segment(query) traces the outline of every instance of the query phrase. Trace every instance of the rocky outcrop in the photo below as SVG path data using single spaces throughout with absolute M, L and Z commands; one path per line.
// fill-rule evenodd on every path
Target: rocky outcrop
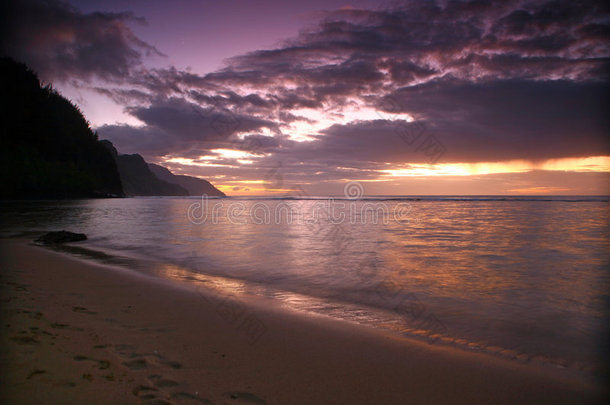
M 46 244 L 57 244 L 62 243 L 82 241 L 87 239 L 86 235 L 82 233 L 75 233 L 63 230 L 61 231 L 55 231 L 47 233 L 34 241 L 36 242 Z

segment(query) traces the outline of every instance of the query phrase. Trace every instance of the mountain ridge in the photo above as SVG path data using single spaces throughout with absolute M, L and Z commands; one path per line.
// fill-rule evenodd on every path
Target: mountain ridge
M 225 193 L 219 190 L 207 180 L 192 176 L 175 174 L 165 167 L 155 164 L 149 163 L 148 165 L 152 172 L 154 174 L 160 179 L 164 181 L 179 185 L 180 186 L 187 190 L 189 196 L 199 196 L 204 195 L 220 197 L 226 197 Z
M 138 154 L 120 154 L 109 140 L 99 140 L 98 133 L 94 131 L 80 109 L 48 84 L 43 84 L 35 73 L 24 64 L 7 57 L 0 56 L 0 199 L 47 199 L 174 195 L 181 196 L 206 194 L 216 196 L 226 196 L 208 181 L 190 176 L 175 175 L 165 168 L 157 165 L 151 166 Z
M 215 187 L 208 181 L 200 178 L 183 175 L 176 175 L 163 166 L 146 162 L 142 156 L 138 154 L 120 154 L 110 140 L 101 140 L 100 142 L 109 150 L 116 161 L 124 191 L 127 196 L 199 196 L 204 195 L 222 197 L 227 196 Z
M 36 74 L 25 65 L 6 57 L 0 57 L 0 185 L 0 198 L 7 199 L 109 197 L 124 196 L 117 167 L 111 155 L 99 140 L 80 110 L 70 101 L 53 89 L 51 85 L 43 85 Z

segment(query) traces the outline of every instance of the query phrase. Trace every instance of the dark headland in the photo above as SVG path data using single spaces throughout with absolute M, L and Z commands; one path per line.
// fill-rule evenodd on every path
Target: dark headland
M 191 195 L 226 196 L 206 180 L 184 175 L 176 176 L 162 166 L 150 165 L 138 154 L 127 155 L 118 153 L 110 141 L 99 139 L 78 107 L 60 94 L 49 84 L 42 84 L 36 74 L 25 65 L 4 57 L 0 60 L 0 199 L 38 199 L 143 196 L 186 196 Z

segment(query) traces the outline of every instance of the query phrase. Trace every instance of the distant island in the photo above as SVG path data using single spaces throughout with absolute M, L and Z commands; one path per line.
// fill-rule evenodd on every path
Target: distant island
M 25 65 L 2 56 L 0 65 L 0 199 L 29 199 L 152 196 L 178 196 L 203 195 L 223 197 L 224 193 L 205 180 L 190 176 L 176 175 L 164 167 L 148 163 L 138 154 L 120 154 L 109 140 L 100 140 L 78 108 L 49 85 L 42 85 L 36 74 Z

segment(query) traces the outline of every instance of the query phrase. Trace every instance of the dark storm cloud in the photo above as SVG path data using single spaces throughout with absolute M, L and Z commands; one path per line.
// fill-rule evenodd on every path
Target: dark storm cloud
M 250 86 L 283 86 L 282 80 L 292 80 L 309 87 L 295 91 L 316 98 L 317 90 L 334 89 L 341 93 L 379 87 L 382 80 L 390 78 L 405 84 L 439 73 L 474 80 L 490 77 L 547 79 L 554 73 L 579 75 L 584 79 L 600 79 L 595 73 L 608 64 L 608 15 L 602 1 L 520 1 L 493 2 L 481 1 L 411 2 L 386 10 L 342 10 L 324 13 L 323 21 L 275 49 L 256 51 L 230 59 L 224 69 L 203 76 L 174 68 L 149 70 L 132 68 L 139 65 L 143 54 L 159 51 L 135 36 L 127 24 L 142 21 L 129 13 L 83 13 L 64 2 L 27 0 L 4 5 L 4 48 L 7 53 L 22 57 L 37 70 L 49 69 L 55 77 L 77 76 L 122 77 L 135 85 L 144 86 L 155 94 L 169 95 L 190 88 L 217 90 L 242 84 Z M 550 58 L 548 64 L 532 64 L 530 58 Z M 502 57 L 513 59 L 507 66 L 489 60 L 502 61 Z
M 257 112 L 275 108 L 276 104 L 274 100 L 270 99 L 266 99 L 257 94 L 240 95 L 230 90 L 207 94 L 195 90 L 191 90 L 186 93 L 187 95 L 200 104 L 205 105 L 214 106 L 218 108 L 236 108 L 247 111 Z
M 604 35 L 608 28 L 601 6 L 595 3 L 505 2 L 500 6 L 483 1 L 471 2 L 449 2 L 443 6 L 432 3 L 416 3 L 392 10 L 343 10 L 327 14 L 323 22 L 276 49 L 256 51 L 229 60 L 225 69 L 191 81 L 190 97 L 200 103 L 270 117 L 275 109 L 275 122 L 292 123 L 296 117 L 287 110 L 298 108 L 341 108 L 349 97 L 380 109 L 380 120 L 333 126 L 322 131 L 315 141 L 300 143 L 277 137 L 273 148 L 266 149 L 273 154 L 258 162 L 262 166 L 272 165 L 274 160 L 296 165 L 293 176 L 298 177 L 298 172 L 323 173 L 333 178 L 346 175 L 340 171 L 328 173 L 327 167 L 346 167 L 363 179 L 373 175 L 386 164 L 424 163 L 428 157 L 401 140 L 399 133 L 405 122 L 388 120 L 397 112 L 409 113 L 426 128 L 426 134 L 438 138 L 447 150 L 443 157 L 444 162 L 474 162 L 484 160 L 537 159 L 608 154 L 608 121 L 603 118 L 607 107 L 605 78 L 609 52 Z M 162 81 L 162 93 L 188 88 L 175 70 Z M 241 85 L 265 90 L 257 94 L 238 94 Z M 190 132 L 184 128 L 174 128 L 173 132 Z M 234 145 L 234 149 L 247 149 L 246 145 Z M 290 176 L 291 168 L 284 167 L 285 175 Z
M 137 38 L 129 27 L 129 23 L 146 23 L 130 13 L 105 13 L 99 12 L 84 14 L 69 4 L 61 1 L 10 0 L 0 5 L 1 52 L 26 63 L 41 74 L 44 80 L 89 79 L 95 76 L 110 80 L 122 80 L 129 76 L 131 69 L 141 63 L 144 55 L 161 54 L 156 48 Z
M 323 179 L 356 177 L 373 178 L 387 164 L 422 163 L 427 158 L 397 135 L 405 121 L 392 121 L 392 115 L 401 112 L 410 114 L 446 147 L 442 162 L 536 159 L 607 154 L 607 82 L 610 57 L 608 38 L 610 16 L 602 1 L 441 1 L 409 2 L 386 9 L 370 10 L 348 9 L 321 13 L 321 21 L 272 49 L 258 50 L 227 60 L 224 68 L 206 75 L 171 67 L 150 70 L 141 63 L 146 53 L 157 53 L 155 48 L 134 36 L 128 25 L 139 21 L 129 13 L 82 13 L 65 3 L 28 0 L 14 7 L 3 48 L 54 79 L 99 77 L 115 84 L 94 88 L 125 106 L 125 111 L 143 122 L 144 126 L 108 125 L 99 128 L 100 136 L 110 138 L 121 151 L 140 152 L 149 157 L 178 156 L 197 158 L 218 147 L 265 152 L 264 156 L 242 169 L 214 169 L 221 173 L 252 177 L 281 161 L 287 176 Z M 298 143 L 284 133 L 294 121 L 313 122 L 293 109 L 310 108 L 340 116 L 347 103 L 378 108 L 380 120 L 334 125 L 320 131 L 313 141 Z
M 104 87 L 91 87 L 96 92 L 104 95 L 115 101 L 118 105 L 128 105 L 134 102 L 144 103 L 152 101 L 154 98 L 154 96 L 147 92 L 137 89 L 108 88 Z
M 168 133 L 152 126 L 146 126 L 138 127 L 125 124 L 115 124 L 111 125 L 104 125 L 96 129 L 100 137 L 111 140 L 115 147 L 120 153 L 127 154 L 139 153 L 147 157 L 156 156 L 157 151 L 165 151 L 178 150 L 187 146 L 182 142 L 174 138 Z
M 402 107 L 391 112 L 408 112 L 416 116 L 416 123 L 384 120 L 360 122 L 344 125 L 336 125 L 324 130 L 318 141 L 299 144 L 290 149 L 291 158 L 300 161 L 316 161 L 341 165 L 378 162 L 377 168 L 383 168 L 383 164 L 426 163 L 430 158 L 418 148 L 428 135 L 440 141 L 446 150 L 439 162 L 468 162 L 525 159 L 535 160 L 552 158 L 603 155 L 610 155 L 610 145 L 607 137 L 609 122 L 604 112 L 608 110 L 607 97 L 609 86 L 589 83 L 553 82 L 510 81 L 474 84 L 436 82 L 401 90 L 391 97 L 391 105 Z M 405 129 L 415 125 L 421 125 L 419 132 L 414 127 L 412 142 L 404 139 Z
M 480 83 L 464 83 L 441 80 L 399 90 L 392 96 L 403 111 L 408 111 L 427 125 L 429 129 L 442 139 L 448 151 L 446 158 L 451 161 L 480 161 L 483 155 L 487 160 L 526 159 L 540 159 L 573 156 L 585 156 L 610 154 L 610 146 L 607 138 L 610 121 L 607 117 L 609 88 L 607 84 L 561 80 L 557 81 L 535 81 L 515 80 Z
M 271 130 L 276 127 L 276 123 L 249 116 L 237 114 L 218 108 L 204 108 L 180 98 L 172 98 L 156 100 L 146 106 L 128 107 L 127 111 L 146 125 L 139 127 L 124 125 L 104 125 L 97 130 L 104 137 L 111 139 L 116 145 L 120 152 L 127 153 L 133 153 L 137 151 L 145 156 L 156 157 L 178 153 L 188 154 L 189 150 L 198 145 L 204 145 L 198 155 L 203 155 L 207 149 L 220 148 L 230 145 L 248 144 L 248 140 L 239 140 L 234 135 L 238 133 L 257 131 L 265 127 Z M 264 139 L 257 142 L 264 146 L 270 146 Z
M 407 77 L 416 72 L 423 76 L 455 65 L 455 61 L 470 58 L 470 62 L 477 71 L 473 77 L 472 67 L 465 72 L 450 72 L 455 76 L 474 79 L 497 75 L 498 71 L 495 65 L 478 66 L 474 56 L 519 56 L 528 67 L 527 76 L 545 79 L 553 70 L 566 71 L 566 64 L 586 75 L 588 69 L 574 62 L 595 59 L 592 64 L 607 63 L 608 51 L 608 45 L 602 34 L 607 27 L 602 3 L 588 2 L 509 2 L 500 3 L 480 2 L 449 2 L 444 8 L 428 2 L 415 3 L 397 9 L 378 11 L 341 11 L 328 14 L 326 20 L 314 29 L 307 31 L 278 49 L 254 52 L 232 59 L 226 69 L 216 73 L 209 78 L 234 83 L 250 82 L 254 76 L 259 83 L 266 84 L 279 76 L 295 76 L 309 83 L 331 83 L 339 78 L 343 82 L 360 85 L 364 82 L 379 80 L 379 66 L 389 68 L 396 79 L 404 70 Z M 558 57 L 554 67 L 547 66 L 537 70 L 529 64 L 528 58 L 533 57 Z M 518 69 L 512 77 L 520 77 L 524 69 Z

